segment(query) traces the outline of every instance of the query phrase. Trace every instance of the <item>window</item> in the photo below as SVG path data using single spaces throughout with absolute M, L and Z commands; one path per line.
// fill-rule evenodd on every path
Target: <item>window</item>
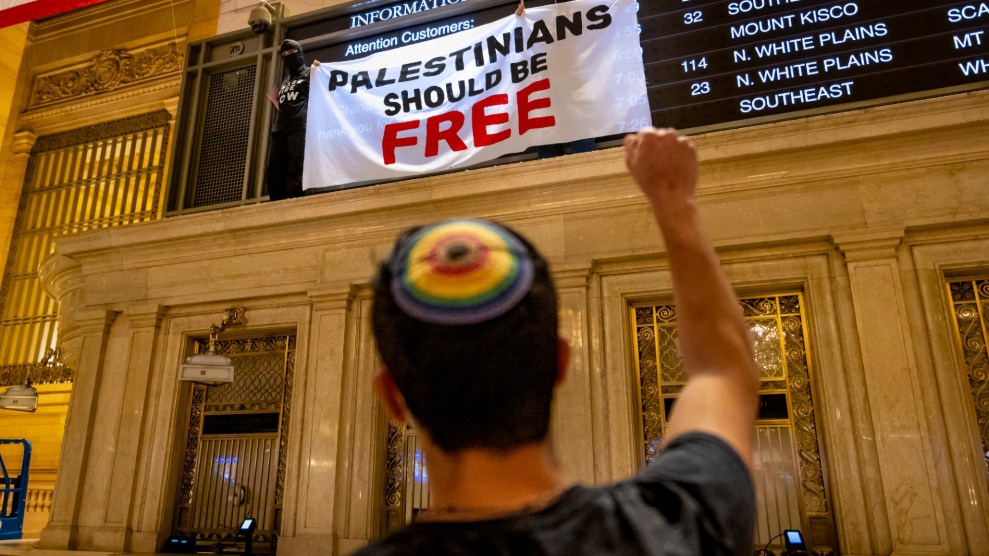
M 29 161 L 9 258 L 0 291 L 0 379 L 5 369 L 38 361 L 57 342 L 56 303 L 44 291 L 37 272 L 42 261 L 54 251 L 54 238 L 62 235 L 153 220 L 159 215 L 163 167 L 168 137 L 168 111 L 160 111 L 40 138 L 34 146 Z

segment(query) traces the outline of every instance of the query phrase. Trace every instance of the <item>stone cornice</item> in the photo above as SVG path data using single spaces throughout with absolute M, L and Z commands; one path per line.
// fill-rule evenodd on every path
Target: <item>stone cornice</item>
M 551 266 L 551 273 L 558 290 L 567 289 L 583 289 L 588 287 L 593 270 L 593 266 L 590 262 L 586 264 L 562 266 Z
M 319 311 L 346 310 L 360 289 L 360 286 L 352 284 L 338 284 L 318 287 L 308 292 L 309 297 L 313 304 L 314 310 Z
M 119 313 L 105 308 L 97 308 L 78 311 L 73 315 L 73 324 L 71 327 L 65 326 L 62 331 L 64 336 L 71 337 L 82 334 L 104 334 L 109 331 L 110 327 Z
M 43 260 L 38 270 L 45 291 L 52 297 L 60 302 L 71 292 L 82 287 L 85 282 L 80 263 L 72 258 L 62 255 L 52 255 Z
M 767 152 L 806 148 L 834 142 L 837 137 L 846 142 L 904 133 L 914 133 L 922 129 L 934 129 L 989 121 L 989 90 L 979 90 L 903 103 L 881 105 L 857 110 L 786 120 L 778 122 L 702 134 L 695 140 L 702 154 L 702 161 L 707 160 L 750 156 Z
M 891 228 L 887 229 L 865 230 L 839 233 L 832 236 L 834 242 L 844 255 L 846 261 L 850 263 L 888 259 L 894 258 L 899 247 L 905 236 L 905 230 L 901 228 Z
M 514 224 L 514 220 L 552 217 L 565 204 L 569 214 L 607 210 L 622 211 L 635 218 L 646 214 L 644 201 L 627 175 L 621 149 L 606 149 L 591 153 L 420 178 L 378 186 L 340 191 L 274 203 L 257 204 L 172 217 L 153 223 L 88 233 L 57 239 L 59 251 L 69 255 L 98 252 L 111 248 L 130 265 L 157 264 L 157 258 L 204 256 L 206 251 L 222 253 L 226 245 L 242 245 L 246 239 L 256 251 L 284 250 L 307 247 L 352 236 L 359 229 L 365 243 L 385 245 L 403 228 L 421 222 L 426 212 L 436 218 L 454 214 L 495 218 Z M 879 160 L 863 147 L 850 149 L 856 158 L 854 167 L 846 167 L 848 143 L 846 135 L 821 128 L 820 122 L 787 122 L 788 130 L 805 126 L 810 132 L 800 149 L 788 149 L 793 161 L 815 156 L 837 144 L 845 145 L 841 151 L 831 151 L 828 164 L 795 166 L 792 174 L 772 187 L 791 195 L 821 187 L 854 187 L 856 183 L 842 177 L 893 171 L 903 165 L 945 164 L 943 152 L 953 151 L 952 163 L 967 157 L 984 159 L 989 146 L 957 138 L 954 125 L 968 133 L 983 129 L 989 118 L 989 91 L 940 98 L 937 104 L 921 102 L 931 113 L 926 120 L 920 117 L 917 107 L 901 105 L 823 116 L 843 129 L 855 128 L 854 139 L 869 131 L 874 141 L 888 141 L 899 149 L 892 160 Z M 766 137 L 767 130 L 757 127 L 698 138 L 703 174 L 715 163 L 736 159 L 731 145 L 735 140 L 747 145 L 752 137 Z M 745 169 L 733 170 L 734 164 L 722 164 L 721 174 L 704 176 L 699 193 L 762 195 L 763 185 L 744 182 Z M 883 130 L 876 118 L 884 114 L 896 120 L 912 119 L 912 133 Z M 937 148 L 916 150 L 931 129 L 940 129 Z M 824 167 L 827 175 L 813 174 L 814 179 L 828 182 L 807 184 L 807 175 L 820 167 Z M 830 230 L 800 230 L 800 237 L 829 235 Z M 711 192 L 720 181 L 729 189 L 721 193 Z M 506 206 L 525 205 L 525 212 L 506 210 Z M 146 248 L 152 245 L 167 246 L 168 253 Z M 970 112 L 977 105 L 984 109 Z
M 142 304 L 129 306 L 124 309 L 124 314 L 128 319 L 128 323 L 132 329 L 153 328 L 159 328 L 161 321 L 167 311 L 167 307 L 159 304 Z

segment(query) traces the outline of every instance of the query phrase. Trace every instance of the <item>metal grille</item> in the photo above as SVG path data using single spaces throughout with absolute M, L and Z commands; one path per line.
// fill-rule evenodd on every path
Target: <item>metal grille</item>
M 407 500 L 406 509 L 406 522 L 413 522 L 419 513 L 429 508 L 430 504 L 430 487 L 422 439 L 411 425 L 406 433 L 406 450 L 405 459 L 407 463 L 406 472 L 406 496 Z
M 956 337 L 964 358 L 965 374 L 971 392 L 986 465 L 989 474 L 989 352 L 987 352 L 987 341 L 989 326 L 989 279 L 948 282 L 948 292 L 952 303 Z
M 430 507 L 430 486 L 422 439 L 413 424 L 389 422 L 384 503 L 385 510 L 383 532 L 387 533 L 399 529 L 416 520 L 419 514 Z
M 277 434 L 259 437 L 203 438 L 200 447 L 200 456 L 197 474 L 201 479 L 197 484 L 192 502 L 192 528 L 196 530 L 234 530 L 248 516 L 258 519 L 258 530 L 269 532 L 275 529 L 275 495 L 277 460 Z
M 153 220 L 158 217 L 162 174 L 168 136 L 168 112 L 161 111 L 40 138 L 34 146 L 29 161 L 9 258 L 0 295 L 0 367 L 37 362 L 57 342 L 56 303 L 44 291 L 37 275 L 38 266 L 54 249 L 53 238 L 62 235 Z
M 232 541 L 236 540 L 236 527 L 247 515 L 258 519 L 257 540 L 274 542 L 279 528 L 287 460 L 287 436 L 291 405 L 296 343 L 294 334 L 218 341 L 215 352 L 230 357 L 235 368 L 234 383 L 217 386 L 194 385 L 192 396 L 183 467 L 174 528 L 176 532 L 195 535 L 200 540 Z M 205 421 L 225 417 L 228 423 L 248 423 L 248 428 L 210 432 Z M 268 415 L 276 419 L 278 425 L 261 431 L 250 424 L 260 422 L 251 419 Z M 205 341 L 196 341 L 195 352 L 205 350 Z
M 257 67 L 250 66 L 211 75 L 209 79 L 203 135 L 199 145 L 198 168 L 196 173 L 194 207 L 200 207 L 242 200 L 250 135 L 252 102 Z
M 753 453 L 753 475 L 758 502 L 756 512 L 757 543 L 765 544 L 773 536 L 786 529 L 803 529 L 801 522 L 800 502 L 798 498 L 799 490 L 794 486 L 799 477 L 796 460 L 791 427 L 787 425 L 767 425 L 757 427 L 756 440 L 756 448 Z
M 757 366 L 760 371 L 760 393 L 769 396 L 785 396 L 787 417 L 762 417 L 758 426 L 758 439 L 754 456 L 754 471 L 756 478 L 758 522 L 756 542 L 760 547 L 785 528 L 800 528 L 810 532 L 809 539 L 815 554 L 833 554 L 834 540 L 830 531 L 832 519 L 824 486 L 823 470 L 810 385 L 810 369 L 801 293 L 740 299 L 740 305 L 752 338 Z M 687 377 L 678 348 L 676 330 L 677 307 L 671 305 L 634 307 L 632 316 L 635 335 L 642 425 L 644 461 L 649 463 L 660 453 L 664 441 L 668 410 L 682 389 Z
M 280 409 L 282 401 L 284 382 L 283 371 L 285 364 L 283 352 L 263 353 L 252 356 L 232 355 L 238 375 L 234 383 L 215 386 L 208 390 L 205 410 L 214 412 L 227 411 Z
M 382 526 L 383 532 L 387 533 L 404 527 L 406 523 L 404 508 L 406 498 L 404 488 L 406 483 L 405 470 L 405 433 L 407 428 L 405 423 L 396 423 L 389 421 L 388 428 L 384 498 L 384 518 Z

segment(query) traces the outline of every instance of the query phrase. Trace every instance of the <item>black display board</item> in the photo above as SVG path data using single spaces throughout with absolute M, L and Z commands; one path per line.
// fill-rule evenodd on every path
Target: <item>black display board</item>
M 639 0 L 621 8 L 638 11 L 641 51 L 617 52 L 616 56 L 642 57 L 654 125 L 688 129 L 729 127 L 753 120 L 778 119 L 814 111 L 837 111 L 854 102 L 880 103 L 889 98 L 916 98 L 959 89 L 989 87 L 989 2 L 926 0 Z M 355 27 L 356 21 L 375 11 L 392 15 L 422 4 L 422 0 L 404 0 L 397 2 L 361 2 L 352 6 L 350 13 L 292 28 L 288 36 L 300 39 L 331 35 L 338 38 L 309 52 L 320 60 L 330 61 L 350 59 L 452 33 L 451 29 L 475 27 L 510 15 L 518 3 L 471 0 L 425 0 L 431 9 Z M 638 80 L 640 75 L 601 75 L 601 79 Z M 554 0 L 528 0 L 529 8 L 554 4 Z
M 861 0 L 855 1 L 815 0 L 640 0 L 639 5 L 642 50 L 654 125 L 684 128 L 696 128 L 839 105 L 961 86 L 989 86 L 989 2 L 921 0 Z

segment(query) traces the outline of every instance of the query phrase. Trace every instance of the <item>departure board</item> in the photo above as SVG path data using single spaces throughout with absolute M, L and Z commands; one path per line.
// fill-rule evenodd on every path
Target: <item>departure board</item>
M 731 0 L 638 0 L 642 53 L 654 125 L 688 129 L 727 123 L 948 88 L 989 86 L 989 2 L 922 0 Z

